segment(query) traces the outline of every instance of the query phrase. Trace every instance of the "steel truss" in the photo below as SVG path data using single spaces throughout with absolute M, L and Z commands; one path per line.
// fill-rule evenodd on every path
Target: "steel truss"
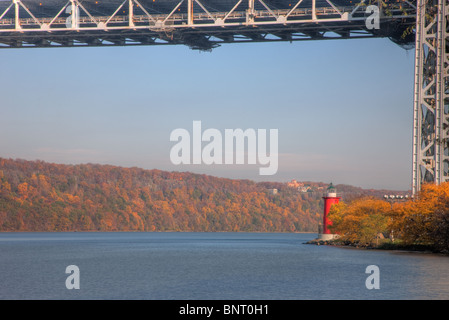
M 439 184 L 449 180 L 449 62 L 447 37 L 448 33 L 449 4 L 448 0 L 418 0 L 419 7 L 416 24 L 415 87 L 413 145 L 413 193 L 419 192 L 423 183 L 434 183 Z
M 406 27 L 415 23 L 416 8 L 414 4 L 415 0 L 362 0 L 357 4 L 349 0 L 210 0 L 124 0 L 119 1 L 65 0 L 13 0 L 8 2 L 0 1 L 0 48 L 95 46 L 184 44 L 194 49 L 209 50 L 223 43 L 244 42 L 342 39 L 368 37 L 389 37 L 400 44 L 408 42 L 402 35 Z M 368 4 L 374 4 L 380 8 L 381 28 L 377 30 L 368 30 L 365 23 L 367 16 L 365 9 Z

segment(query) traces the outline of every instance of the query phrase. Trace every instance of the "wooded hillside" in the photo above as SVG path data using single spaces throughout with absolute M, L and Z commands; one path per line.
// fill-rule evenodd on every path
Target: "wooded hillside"
M 264 231 L 271 232 L 316 231 L 321 211 L 321 197 L 311 194 L 300 194 L 282 184 L 270 183 L 257 183 L 246 180 L 234 180 L 189 173 L 163 172 L 164 171 L 90 164 L 82 165 L 68 165 L 52 164 L 39 161 L 31 161 L 4 159 L 0 158 L 0 231 L 130 231 L 134 230 L 147 231 Z M 269 194 L 268 188 L 279 188 L 279 193 L 275 195 Z
M 318 224 L 321 220 L 323 207 L 322 192 L 312 192 L 302 193 L 284 183 L 258 183 L 247 180 L 234 180 L 190 173 L 169 172 L 93 164 L 77 165 L 65 165 L 34 161 L 16 160 L 0 158 L 0 231 L 216 231 L 289 232 L 316 232 Z M 342 186 L 342 191 L 347 190 L 349 195 L 368 193 L 362 189 L 348 186 Z M 325 183 L 310 183 L 308 185 L 325 187 Z M 269 188 L 279 189 L 277 194 L 270 194 Z M 368 194 L 374 194 L 372 189 Z

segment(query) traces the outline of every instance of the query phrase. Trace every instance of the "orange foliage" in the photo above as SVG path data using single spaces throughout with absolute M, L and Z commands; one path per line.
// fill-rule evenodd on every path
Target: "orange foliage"
M 426 245 L 438 251 L 449 251 L 449 182 L 438 185 L 430 184 L 423 185 L 421 191 L 414 199 L 390 204 L 386 201 L 367 198 L 355 200 L 347 204 L 342 202 L 332 207 L 329 217 L 333 222 L 332 231 L 341 234 L 341 239 L 355 243 L 372 242 L 377 235 L 382 234 L 388 236 L 393 240 L 398 240 L 405 245 Z
M 0 231 L 70 231 L 74 230 L 87 231 L 127 231 L 131 230 L 146 231 L 245 231 L 274 232 L 315 231 L 321 216 L 316 213 L 322 211 L 322 200 L 320 194 L 305 196 L 283 184 L 257 183 L 247 180 L 234 180 L 189 173 L 171 172 L 90 164 L 86 165 L 67 165 L 51 164 L 40 161 L 32 161 L 0 159 Z M 268 188 L 277 188 L 280 192 L 276 195 L 269 194 Z

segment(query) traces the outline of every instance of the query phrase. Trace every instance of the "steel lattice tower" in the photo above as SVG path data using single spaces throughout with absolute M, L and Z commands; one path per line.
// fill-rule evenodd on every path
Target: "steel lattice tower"
M 445 0 L 418 0 L 416 24 L 415 65 L 414 125 L 413 130 L 413 193 L 419 192 L 423 183 L 434 183 L 439 184 L 449 180 L 449 80 L 448 71 L 449 67 L 448 50 L 448 43 L 446 39 L 448 35 L 448 18 L 449 2 Z

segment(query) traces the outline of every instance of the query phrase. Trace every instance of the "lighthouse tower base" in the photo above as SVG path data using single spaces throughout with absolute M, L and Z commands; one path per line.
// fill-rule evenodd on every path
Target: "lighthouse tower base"
M 319 234 L 318 235 L 318 240 L 323 240 L 325 241 L 337 239 L 340 236 L 337 234 L 325 234 L 321 233 Z

